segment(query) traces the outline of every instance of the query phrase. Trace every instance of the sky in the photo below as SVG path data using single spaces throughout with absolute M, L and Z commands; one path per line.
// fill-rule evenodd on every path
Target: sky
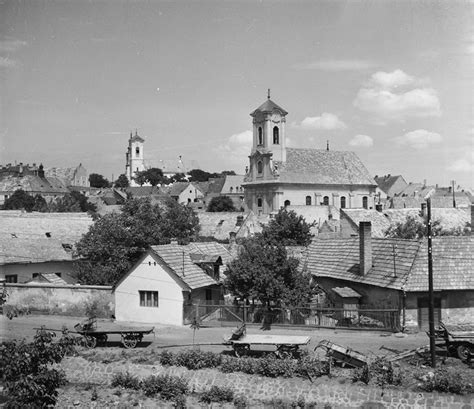
M 466 1 L 211 1 L 176 1 L 104 0 L 90 1 L 0 0 L 0 163 L 43 163 L 45 167 L 72 167 L 82 163 L 90 173 L 99 173 L 112 180 L 125 171 L 125 155 L 131 130 L 145 139 L 144 154 L 148 166 L 158 167 L 161 160 L 182 158 L 183 162 L 197 161 L 203 170 L 244 172 L 250 151 L 252 120 L 248 114 L 265 101 L 270 87 L 272 100 L 288 112 L 286 134 L 289 147 L 325 149 L 327 140 L 332 150 L 354 150 L 372 175 L 401 174 L 408 181 L 448 186 L 453 180 L 463 188 L 474 188 L 474 69 L 474 3 Z

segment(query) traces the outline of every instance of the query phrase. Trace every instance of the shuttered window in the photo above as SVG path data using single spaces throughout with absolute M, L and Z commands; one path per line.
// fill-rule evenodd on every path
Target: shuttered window
M 158 297 L 158 291 L 139 291 L 140 305 L 142 307 L 157 307 L 159 306 Z

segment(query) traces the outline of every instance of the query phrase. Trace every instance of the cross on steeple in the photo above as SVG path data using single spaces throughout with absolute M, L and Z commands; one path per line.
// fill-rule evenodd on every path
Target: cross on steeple
M 270 99 L 270 89 L 269 87 L 268 92 L 267 99 Z

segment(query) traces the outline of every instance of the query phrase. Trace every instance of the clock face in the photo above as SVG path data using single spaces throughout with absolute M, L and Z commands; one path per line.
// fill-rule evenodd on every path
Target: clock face
M 279 121 L 280 123 L 280 119 L 281 119 L 279 114 L 275 112 L 274 112 L 271 117 L 272 122 L 278 123 Z

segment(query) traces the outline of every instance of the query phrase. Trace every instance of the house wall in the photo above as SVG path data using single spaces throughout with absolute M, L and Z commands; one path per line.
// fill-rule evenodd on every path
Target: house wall
M 92 313 L 99 317 L 109 317 L 114 314 L 114 301 L 111 286 L 53 285 L 47 283 L 23 284 L 11 284 L 7 283 L 6 286 L 8 295 L 7 302 L 4 307 L 4 311 L 10 307 L 48 314 L 66 315 L 86 317 Z
M 181 204 L 186 204 L 189 202 L 194 202 L 195 199 L 202 199 L 204 196 L 202 192 L 194 186 L 190 184 L 181 192 L 178 198 L 178 202 Z
M 184 297 L 182 288 L 170 274 L 165 266 L 148 254 L 129 274 L 115 289 L 114 293 L 115 297 L 115 316 L 118 321 L 130 321 L 138 323 L 158 323 L 176 325 L 183 325 L 183 302 L 188 296 Z M 159 303 L 158 307 L 150 307 L 140 306 L 139 291 L 158 291 L 158 295 Z
M 34 273 L 62 273 L 62 275 L 74 276 L 74 266 L 72 261 L 63 261 L 61 262 L 30 263 L 26 264 L 16 264 L 0 265 L 0 279 L 5 279 L 5 276 L 10 275 L 17 275 L 17 283 L 24 283 L 32 279 Z

